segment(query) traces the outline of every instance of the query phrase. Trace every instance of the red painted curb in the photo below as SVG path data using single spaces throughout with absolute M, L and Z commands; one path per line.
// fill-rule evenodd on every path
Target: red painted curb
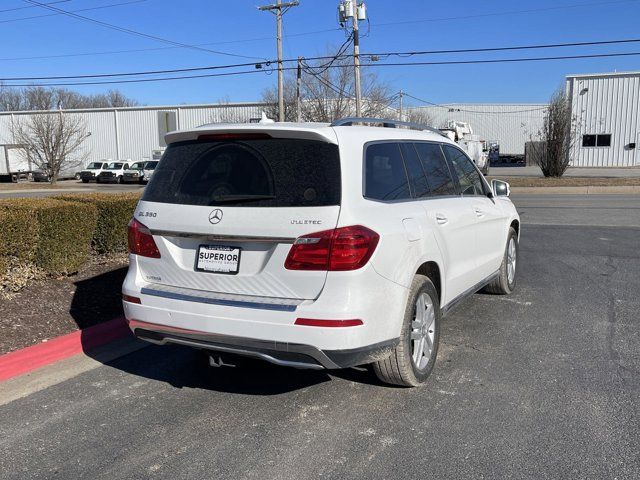
M 124 317 L 120 317 L 82 330 L 76 331 L 33 346 L 28 347 L 0 356 L 0 382 L 32 371 L 45 366 L 95 348 L 126 336 L 131 333 Z

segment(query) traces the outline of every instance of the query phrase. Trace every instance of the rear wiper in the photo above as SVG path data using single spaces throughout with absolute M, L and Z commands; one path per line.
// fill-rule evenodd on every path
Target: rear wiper
M 213 198 L 209 205 L 212 206 L 225 203 L 245 202 L 275 199 L 276 197 L 272 195 L 224 195 Z

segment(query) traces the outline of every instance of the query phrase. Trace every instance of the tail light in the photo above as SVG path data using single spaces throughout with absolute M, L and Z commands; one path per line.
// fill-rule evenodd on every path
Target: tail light
M 285 262 L 285 268 L 291 270 L 312 270 L 341 271 L 356 270 L 365 265 L 371 257 L 379 241 L 379 234 L 363 226 L 357 225 L 318 232 L 299 237 L 294 243 Z
M 149 230 L 145 225 L 133 218 L 128 225 L 128 245 L 130 253 L 146 257 L 155 258 L 160 258 L 161 256 L 156 244 Z

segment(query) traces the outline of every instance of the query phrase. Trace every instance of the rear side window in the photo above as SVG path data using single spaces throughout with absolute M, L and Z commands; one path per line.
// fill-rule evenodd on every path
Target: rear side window
M 401 150 L 405 163 L 410 182 L 413 196 L 417 198 L 429 196 L 429 186 L 422 166 L 413 144 L 409 143 L 400 143 Z
M 444 144 L 443 148 L 445 155 L 457 177 L 460 188 L 463 196 L 484 195 L 483 184 L 479 173 L 470 159 L 459 149 Z
M 341 188 L 339 154 L 337 145 L 318 141 L 295 139 L 249 139 L 229 141 L 190 141 L 170 145 L 155 169 L 154 174 L 142 197 L 145 201 L 191 205 L 208 206 L 291 207 L 340 205 Z
M 415 147 L 418 153 L 426 174 L 432 196 L 437 196 L 458 195 L 458 193 L 448 165 L 438 144 L 424 143 L 416 143 Z
M 400 147 L 398 143 L 377 143 L 367 146 L 365 156 L 365 182 L 364 195 L 366 198 L 389 201 L 390 200 L 409 199 L 411 197 L 407 175 L 402 157 L 400 151 Z

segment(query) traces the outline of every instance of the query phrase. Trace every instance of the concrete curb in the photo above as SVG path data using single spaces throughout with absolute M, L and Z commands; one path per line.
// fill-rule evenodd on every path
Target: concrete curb
M 569 186 L 547 187 L 511 187 L 511 192 L 518 194 L 569 194 L 586 195 L 609 194 L 640 194 L 640 185 L 636 186 Z
M 131 333 L 124 317 L 120 317 L 82 330 L 76 331 L 33 346 L 28 347 L 0 356 L 0 382 L 22 375 L 54 363 L 96 348 L 119 339 L 129 336 Z

